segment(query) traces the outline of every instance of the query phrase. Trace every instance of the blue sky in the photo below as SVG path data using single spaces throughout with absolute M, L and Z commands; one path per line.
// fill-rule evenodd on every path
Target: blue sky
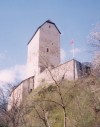
M 87 41 L 87 37 L 89 34 L 92 28 L 99 22 L 100 22 L 100 0 L 27 0 L 0 0 L 0 76 L 1 78 L 5 77 L 9 77 L 5 74 L 7 73 L 12 76 L 13 75 L 9 73 L 14 73 L 13 71 L 15 71 L 15 76 L 16 79 L 16 75 L 19 74 L 22 76 L 23 72 L 23 67 L 25 67 L 27 58 L 27 43 L 37 28 L 39 26 L 44 22 L 49 19 L 55 23 L 58 27 L 62 34 L 61 35 L 61 45 L 63 60 L 67 60 L 72 59 L 71 47 L 70 42 L 73 38 L 75 44 L 76 52 L 75 56 L 77 60 L 81 61 L 82 62 L 87 61 L 91 61 L 92 59 L 92 55 L 88 53 L 89 49 L 89 47 Z M 20 71 L 22 72 L 19 72 L 19 68 L 21 68 Z

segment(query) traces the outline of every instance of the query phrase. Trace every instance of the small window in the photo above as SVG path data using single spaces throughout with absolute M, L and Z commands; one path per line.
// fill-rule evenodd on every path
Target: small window
M 52 44 L 53 46 L 53 43 Z
M 49 52 L 49 49 L 47 47 L 47 52 Z
M 51 28 L 50 24 L 49 27 L 50 28 Z
M 32 91 L 32 89 L 30 89 L 29 92 L 30 94 Z

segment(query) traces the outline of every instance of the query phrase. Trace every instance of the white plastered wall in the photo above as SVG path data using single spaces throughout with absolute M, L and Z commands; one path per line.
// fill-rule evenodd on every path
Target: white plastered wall
M 28 49 L 27 62 L 27 78 L 28 78 L 39 73 L 39 67 L 38 69 L 39 63 L 39 37 L 40 31 L 39 29 L 28 45 Z

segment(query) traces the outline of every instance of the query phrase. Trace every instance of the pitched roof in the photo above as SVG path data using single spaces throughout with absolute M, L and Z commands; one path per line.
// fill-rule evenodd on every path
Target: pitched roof
M 58 28 L 55 23 L 49 20 L 45 21 L 41 26 L 39 26 L 31 38 L 28 43 L 28 45 L 33 38 L 37 32 L 45 23 L 49 23 L 54 25 L 60 34 L 61 34 L 60 30 Z

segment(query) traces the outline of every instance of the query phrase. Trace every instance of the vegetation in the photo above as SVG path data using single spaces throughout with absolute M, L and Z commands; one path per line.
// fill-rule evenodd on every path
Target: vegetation
M 61 93 L 63 94 L 63 98 L 66 110 L 66 127 L 96 127 L 96 125 L 100 125 L 100 88 L 99 83 L 100 85 L 100 80 L 93 77 L 89 77 L 83 80 L 79 80 L 75 82 L 63 81 L 63 82 L 60 88 L 61 88 Z M 56 86 L 52 84 L 47 87 L 47 85 L 45 85 L 41 88 L 39 88 L 32 92 L 27 98 L 26 112 L 25 119 L 27 122 L 27 127 L 63 127 L 64 125 L 64 121 L 63 123 L 64 117 L 64 113 L 62 107 L 60 106 L 61 102 L 60 97 L 57 91 L 57 86 Z
M 13 107 L 11 111 L 7 111 L 3 105 L 0 105 L 0 127 L 50 127 L 64 127 L 62 126 L 69 127 L 97 127 L 97 125 L 100 125 L 100 79 L 92 76 L 88 77 L 86 77 L 82 79 L 80 79 L 76 81 L 67 81 L 57 82 L 57 84 L 45 84 L 39 87 L 33 91 L 27 96 L 19 107 Z M 65 112 L 66 114 L 66 118 L 65 117 Z M 65 120 L 66 120 L 66 124 L 65 125 Z M 1 102 L 3 101 L 4 103 L 3 99 Z
M 93 65 L 93 69 L 92 73 L 97 76 L 100 76 L 100 23 L 98 23 L 91 31 L 90 35 L 89 36 L 89 40 L 88 40 L 92 48 L 93 58 L 94 56 L 92 64 Z

